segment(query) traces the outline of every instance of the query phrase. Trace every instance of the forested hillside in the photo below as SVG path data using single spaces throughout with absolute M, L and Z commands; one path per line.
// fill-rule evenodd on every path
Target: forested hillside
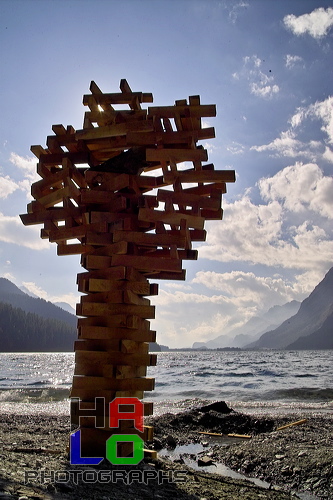
M 0 352 L 44 352 L 73 351 L 73 345 L 77 336 L 75 327 L 58 320 L 44 318 L 34 313 L 26 312 L 19 308 L 13 307 L 9 304 L 0 302 Z
M 68 312 L 50 302 L 40 298 L 32 297 L 22 291 L 15 285 L 5 278 L 0 278 L 0 301 L 13 306 L 14 307 L 19 308 L 28 313 L 33 313 L 48 319 L 53 319 L 68 323 L 72 327 L 75 329 L 77 320 L 75 315 L 71 314 Z

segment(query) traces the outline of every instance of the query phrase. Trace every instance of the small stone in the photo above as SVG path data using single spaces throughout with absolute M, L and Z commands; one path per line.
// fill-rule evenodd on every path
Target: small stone
M 285 457 L 286 456 L 282 454 L 279 454 L 275 455 L 275 458 L 278 460 L 283 460 Z
M 209 457 L 208 456 L 204 456 L 200 458 L 199 458 L 197 462 L 198 466 L 205 466 L 214 465 L 214 461 Z
M 292 471 L 288 466 L 281 469 L 281 474 L 284 476 L 288 476 L 292 475 Z
M 168 435 L 166 439 L 167 443 L 170 447 L 175 448 L 177 446 L 177 442 L 175 438 L 171 435 Z
M 155 450 L 161 450 L 163 447 L 163 445 L 160 439 L 156 438 L 154 438 L 153 441 L 153 446 Z
M 321 479 L 315 483 L 313 485 L 313 489 L 317 489 L 326 484 L 326 479 L 323 478 Z
M 308 454 L 306 450 L 301 450 L 298 454 L 298 456 L 299 458 L 305 456 L 309 455 Z

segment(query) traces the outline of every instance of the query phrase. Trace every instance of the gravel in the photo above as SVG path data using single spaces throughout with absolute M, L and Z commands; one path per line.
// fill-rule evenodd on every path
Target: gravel
M 148 423 L 154 426 L 154 442 L 148 444 L 160 451 L 158 460 L 146 459 L 137 466 L 114 466 L 106 459 L 98 466 L 75 466 L 69 464 L 68 449 L 70 424 L 68 416 L 32 415 L 0 415 L 0 500 L 60 499 L 83 500 L 110 500 L 160 500 L 175 498 L 179 500 L 214 500 L 218 499 L 239 500 L 304 498 L 333 499 L 333 454 L 332 415 L 308 414 L 306 423 L 277 431 L 278 427 L 305 417 L 296 413 L 288 416 L 259 416 L 242 414 L 224 406 L 220 406 L 211 408 L 203 407 L 176 414 L 168 414 L 148 419 Z M 197 448 L 201 451 L 177 453 L 179 445 Z M 252 438 L 232 438 L 225 435 L 230 433 L 248 435 Z M 223 466 L 226 472 L 237 477 L 228 477 L 217 473 Z M 211 436 L 200 432 L 223 434 L 223 436 Z M 257 484 L 252 481 L 248 477 L 257 478 Z

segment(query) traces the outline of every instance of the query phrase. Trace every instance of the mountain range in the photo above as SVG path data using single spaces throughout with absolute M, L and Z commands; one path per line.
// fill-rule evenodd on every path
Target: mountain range
M 293 301 L 281 306 L 275 306 L 260 317 L 251 318 L 246 324 L 233 330 L 229 336 L 222 335 L 206 343 L 197 342 L 192 345 L 194 349 L 203 347 L 210 348 L 239 347 L 246 349 L 333 349 L 333 266 L 321 282 L 317 285 L 311 294 L 301 303 Z M 29 295 L 5 278 L 0 278 L 0 352 L 40 352 L 73 351 L 73 344 L 77 337 L 76 325 L 77 319 L 75 315 L 68 312 L 73 309 L 67 304 L 59 303 L 61 307 L 43 299 Z M 167 350 L 167 347 L 150 344 L 151 351 Z
M 74 309 L 67 303 L 59 302 L 54 304 L 38 297 L 27 290 L 28 294 L 6 278 L 0 278 L 0 352 L 73 352 L 74 342 L 77 338 L 77 319 Z M 154 342 L 149 345 L 150 352 L 156 352 L 168 350 L 167 346 L 160 345 Z
M 77 337 L 76 325 L 77 319 L 74 315 L 51 303 L 43 299 L 31 296 L 21 290 L 10 281 L 4 278 L 0 278 L 0 352 L 72 352 L 74 343 Z
M 265 333 L 256 341 L 245 347 L 252 348 L 296 349 L 333 349 L 333 268 L 331 268 L 320 283 L 316 286 L 312 293 L 302 302 L 298 312 L 296 314 L 285 321 L 277 328 Z
M 222 335 L 206 343 L 194 343 L 193 348 L 239 347 L 253 349 L 333 349 L 333 268 L 331 268 L 322 281 L 318 284 L 310 295 L 301 303 L 294 301 L 288 303 L 283 306 L 275 306 L 260 317 L 251 318 L 245 325 L 232 331 L 233 337 Z
M 196 342 L 193 344 L 193 348 L 197 348 L 205 346 L 209 348 L 239 347 L 241 348 L 250 343 L 260 338 L 261 335 L 268 331 L 275 329 L 284 321 L 298 312 L 301 303 L 296 301 L 292 301 L 280 306 L 277 305 L 272 307 L 265 313 L 261 316 L 252 317 L 250 320 L 240 327 L 235 328 L 227 335 L 221 335 L 216 338 L 211 340 L 206 343 Z

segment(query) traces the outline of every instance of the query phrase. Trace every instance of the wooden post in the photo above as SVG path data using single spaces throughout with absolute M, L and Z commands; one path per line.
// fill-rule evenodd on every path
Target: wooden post
M 40 236 L 58 244 L 58 255 L 80 254 L 83 271 L 77 278 L 78 288 L 83 294 L 77 307 L 78 323 L 78 339 L 75 343 L 75 367 L 71 397 L 81 399 L 81 409 L 95 409 L 95 397 L 105 398 L 105 411 L 107 416 L 110 402 L 117 397 L 143 397 L 143 393 L 154 389 L 154 380 L 146 377 L 147 366 L 156 365 L 156 355 L 149 354 L 149 342 L 155 342 L 155 332 L 150 330 L 149 320 L 155 317 L 155 310 L 148 297 L 158 293 L 158 286 L 149 279 L 185 280 L 182 260 L 197 258 L 197 252 L 192 249 L 192 242 L 205 240 L 204 221 L 222 219 L 221 199 L 226 190 L 226 183 L 235 181 L 235 171 L 215 170 L 213 164 L 202 164 L 208 160 L 207 150 L 196 143 L 215 137 L 214 128 L 201 128 L 201 118 L 216 116 L 215 105 L 201 105 L 199 96 L 191 96 L 188 100 L 176 101 L 174 106 L 150 107 L 143 110 L 141 104 L 154 101 L 150 93 L 132 92 L 126 80 L 120 80 L 120 93 L 104 94 L 93 81 L 90 86 L 91 94 L 83 96 L 83 104 L 90 109 L 85 113 L 83 129 L 75 131 L 72 126 L 53 125 L 54 135 L 47 137 L 47 148 L 32 145 L 31 149 L 38 159 L 37 171 L 41 179 L 33 184 L 31 190 L 34 199 L 21 219 L 24 224 L 44 224 Z M 125 422 L 117 429 L 95 427 L 94 418 L 72 415 L 72 423 L 81 427 L 82 456 L 105 456 L 105 441 L 114 433 L 139 433 Z M 144 440 L 152 440 L 152 429 L 146 427 L 140 435 Z M 152 404 L 145 402 L 145 415 L 152 414 Z M 117 110 L 114 105 L 128 105 L 127 109 Z M 131 453 L 124 444 L 122 454 Z

